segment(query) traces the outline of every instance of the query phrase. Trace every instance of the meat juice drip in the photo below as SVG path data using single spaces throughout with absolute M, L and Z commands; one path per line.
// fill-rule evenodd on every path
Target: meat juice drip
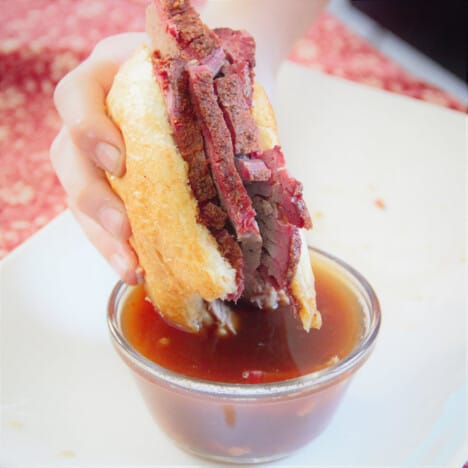
M 138 352 L 153 362 L 178 373 L 200 379 L 230 383 L 256 383 L 280 381 L 304 375 L 327 367 L 342 359 L 352 351 L 362 333 L 362 305 L 341 276 L 327 269 L 320 261 L 314 264 L 318 307 L 322 315 L 323 323 L 320 330 L 313 329 L 308 333 L 304 331 L 298 318 L 284 308 L 266 311 L 244 304 L 232 306 L 240 318 L 237 335 L 219 336 L 215 325 L 198 334 L 185 332 L 168 324 L 145 298 L 145 292 L 142 286 L 134 288 L 126 298 L 122 315 L 122 328 L 127 339 Z

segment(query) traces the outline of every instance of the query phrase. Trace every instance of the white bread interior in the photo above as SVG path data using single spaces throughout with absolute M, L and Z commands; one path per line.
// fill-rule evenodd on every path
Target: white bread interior
M 197 331 L 205 320 L 210 320 L 204 302 L 222 298 L 236 290 L 235 271 L 219 252 L 216 241 L 207 228 L 197 222 L 197 203 L 188 184 L 188 167 L 178 151 L 172 136 L 163 94 L 153 74 L 150 52 L 146 46 L 142 46 L 119 70 L 107 98 L 107 112 L 122 132 L 126 147 L 126 174 L 120 178 L 108 176 L 111 185 L 126 206 L 132 229 L 131 243 L 138 255 L 139 262 L 145 273 L 146 288 L 151 300 L 165 317 L 184 328 Z M 316 308 L 314 281 L 306 243 L 303 241 L 301 258 L 291 286 L 300 307 L 299 314 L 305 329 L 320 327 L 320 315 Z M 270 149 L 279 144 L 276 122 L 270 102 L 262 87 L 255 82 L 253 97 L 253 115 L 259 129 L 260 142 L 263 150 Z

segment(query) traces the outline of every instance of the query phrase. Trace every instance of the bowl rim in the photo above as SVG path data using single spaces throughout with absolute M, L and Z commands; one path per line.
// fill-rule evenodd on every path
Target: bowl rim
M 217 398 L 244 399 L 273 398 L 288 395 L 296 395 L 325 387 L 343 379 L 362 364 L 366 359 L 372 350 L 381 325 L 381 310 L 378 298 L 370 284 L 359 272 L 342 260 L 319 249 L 308 246 L 310 251 L 330 262 L 348 277 L 361 295 L 360 301 L 364 300 L 363 308 L 367 307 L 369 316 L 366 330 L 361 340 L 353 351 L 337 363 L 329 367 L 298 377 L 277 382 L 252 384 L 215 382 L 186 376 L 165 368 L 146 358 L 133 348 L 122 333 L 119 323 L 120 302 L 131 287 L 121 281 L 116 282 L 109 299 L 107 309 L 107 322 L 114 346 L 140 371 L 152 378 L 176 388 Z

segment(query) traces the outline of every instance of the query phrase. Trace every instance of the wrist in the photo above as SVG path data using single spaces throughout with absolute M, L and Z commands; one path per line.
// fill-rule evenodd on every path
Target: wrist
M 271 96 L 272 87 L 281 64 L 287 57 L 293 45 L 305 32 L 307 28 L 323 9 L 328 0 L 208 0 L 201 12 L 204 21 L 212 28 L 223 26 L 239 29 L 244 29 L 253 35 L 257 44 L 257 62 L 256 73 L 260 82 L 264 85 Z

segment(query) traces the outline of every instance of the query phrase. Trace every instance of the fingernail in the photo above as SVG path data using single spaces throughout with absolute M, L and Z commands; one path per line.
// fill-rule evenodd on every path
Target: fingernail
M 95 148 L 95 152 L 96 158 L 101 167 L 109 172 L 114 174 L 118 171 L 120 164 L 120 160 L 121 154 L 118 148 L 108 143 L 104 142 L 99 142 Z
M 112 266 L 118 273 L 121 278 L 123 278 L 126 274 L 128 270 L 128 266 L 127 262 L 125 258 L 119 254 L 112 254 L 109 259 L 109 261 Z
M 138 266 L 135 271 L 136 279 L 138 284 L 144 284 L 145 280 L 144 272 L 142 268 L 139 266 Z
M 101 208 L 98 213 L 98 217 L 100 222 L 104 229 L 112 235 L 118 237 L 121 235 L 124 221 L 124 215 L 117 209 L 110 207 L 105 206 Z

